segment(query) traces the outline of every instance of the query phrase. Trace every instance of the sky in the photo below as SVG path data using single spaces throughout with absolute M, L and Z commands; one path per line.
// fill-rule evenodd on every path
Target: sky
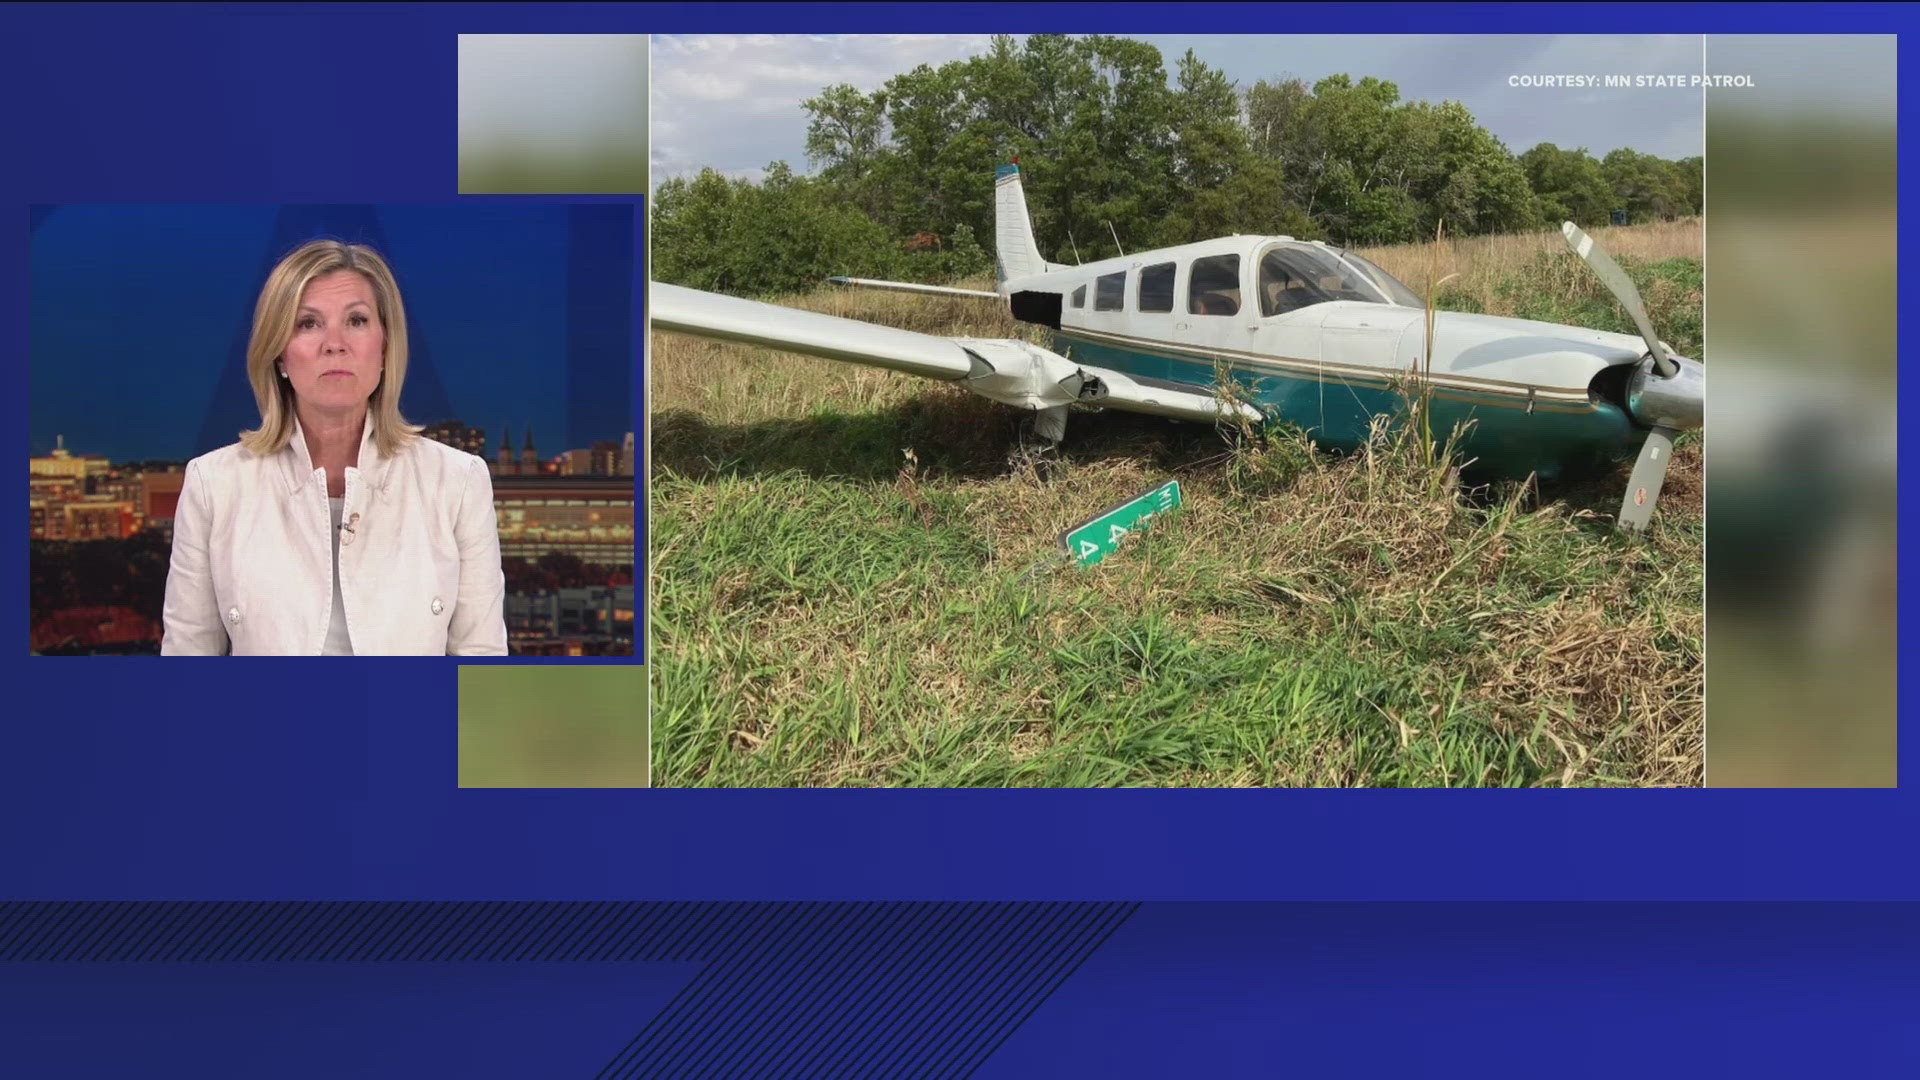
M 1243 87 L 1296 76 L 1311 83 L 1330 74 L 1373 75 L 1398 84 L 1403 100 L 1460 101 L 1516 155 L 1543 141 L 1602 155 L 1621 146 L 1671 159 L 1703 152 L 1701 89 L 1512 87 L 1510 76 L 1696 73 L 1703 69 L 1700 36 L 1229 36 L 1137 35 L 1159 47 L 1170 71 L 1187 49 Z M 653 184 L 710 166 L 730 175 L 757 178 L 768 163 L 781 159 L 806 172 L 804 100 L 842 81 L 867 92 L 921 63 L 936 65 L 986 51 L 990 36 L 828 35 L 655 36 L 651 93 Z
M 645 35 L 463 35 L 458 41 L 458 118 L 460 147 L 484 151 L 495 146 L 526 146 L 552 153 L 571 153 L 616 144 L 645 145 L 648 68 L 647 41 Z

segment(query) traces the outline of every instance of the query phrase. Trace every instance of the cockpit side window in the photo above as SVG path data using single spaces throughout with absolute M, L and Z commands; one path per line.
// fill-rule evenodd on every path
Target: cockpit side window
M 1349 300 L 1378 303 L 1383 302 L 1380 290 L 1362 276 L 1358 270 L 1322 250 L 1303 245 L 1271 249 L 1261 258 L 1260 287 L 1263 317 L 1282 314 L 1323 302 Z
M 1072 308 L 1081 309 L 1085 307 L 1085 302 L 1087 286 L 1083 284 L 1073 290 L 1071 301 Z
M 1193 262 L 1190 273 L 1188 310 L 1191 314 L 1228 316 L 1237 314 L 1240 306 L 1241 283 L 1238 253 L 1200 258 Z
M 1098 276 L 1095 283 L 1095 297 L 1094 310 L 1099 311 L 1121 311 L 1123 306 L 1126 271 Z

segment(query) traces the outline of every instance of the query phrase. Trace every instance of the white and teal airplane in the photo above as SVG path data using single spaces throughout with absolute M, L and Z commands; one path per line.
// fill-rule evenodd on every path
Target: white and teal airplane
M 1436 434 L 1471 420 L 1460 449 L 1489 475 L 1556 477 L 1637 457 L 1619 519 L 1623 527 L 1643 529 L 1651 517 L 1677 430 L 1702 426 L 1704 375 L 1699 362 L 1675 356 L 1656 336 L 1628 277 L 1571 221 L 1562 230 L 1571 249 L 1592 267 L 1633 318 L 1641 337 L 1533 321 L 1436 311 L 1429 359 L 1425 305 L 1418 295 L 1370 261 L 1337 246 L 1285 237 L 1234 236 L 1072 266 L 1048 262 L 1038 253 L 1017 164 L 1000 167 L 996 181 L 997 292 L 839 278 L 844 283 L 917 292 L 990 298 L 1006 303 L 1016 318 L 1051 329 L 1053 349 L 1014 339 L 945 338 L 657 283 L 651 285 L 649 316 L 654 328 L 742 342 L 954 382 L 985 397 L 1034 412 L 1034 433 L 1053 443 L 1064 437 L 1068 411 L 1110 408 L 1211 423 L 1232 417 L 1296 423 L 1321 445 L 1350 449 L 1365 441 L 1375 416 L 1406 411 L 1401 388 L 1414 373 L 1429 381 Z M 1222 371 L 1239 387 L 1232 395 L 1218 391 Z

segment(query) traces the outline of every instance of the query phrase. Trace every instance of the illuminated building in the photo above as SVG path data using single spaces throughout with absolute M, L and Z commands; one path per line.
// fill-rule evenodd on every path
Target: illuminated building
M 70 476 L 32 476 L 30 480 L 30 499 L 55 504 L 78 500 L 84 495 L 83 483 L 79 478 Z
M 175 467 L 160 471 L 151 471 L 140 474 L 140 503 L 145 527 L 162 529 L 170 534 L 185 476 L 184 469 Z
M 46 525 L 50 531 L 57 521 L 61 530 L 60 535 L 48 535 L 44 539 L 61 539 L 75 541 L 106 539 L 126 539 L 138 532 L 135 503 L 121 501 L 84 501 L 66 503 L 59 514 L 50 513 L 46 514 Z
M 441 421 L 427 426 L 422 431 L 423 436 L 446 445 L 484 458 L 486 451 L 486 435 L 483 429 L 470 427 L 458 419 Z
M 497 459 L 494 466 L 494 476 L 501 477 L 518 475 L 518 469 L 514 461 L 510 435 L 510 426 L 503 425 L 502 441 L 497 453 Z
M 107 485 L 108 490 L 95 494 L 87 494 L 79 476 L 62 475 L 30 478 L 29 519 L 29 538 L 35 540 L 69 540 L 120 539 L 134 535 L 141 527 L 138 498 L 124 494 L 132 485 L 125 482 Z
M 634 585 L 558 589 L 534 594 L 510 594 L 505 598 L 504 611 L 511 651 L 524 655 L 576 655 L 631 654 L 634 636 Z
M 110 463 L 105 457 L 96 455 L 76 456 L 65 449 L 63 436 L 56 435 L 56 449 L 46 457 L 30 457 L 30 477 L 72 477 L 84 482 L 90 475 L 103 474 L 110 470 Z
M 29 501 L 30 539 L 37 540 L 65 539 L 67 530 L 66 505 L 84 498 L 83 479 L 72 475 L 30 476 L 30 497 Z
M 563 452 L 553 460 L 554 471 L 561 476 L 592 476 L 603 477 L 632 476 L 631 472 L 623 468 L 621 444 L 611 441 L 601 440 L 593 443 L 590 449 L 574 449 Z
M 549 551 L 568 553 L 586 562 L 625 566 L 635 562 L 635 527 L 633 482 L 625 478 L 516 476 L 496 478 L 494 489 L 502 556 L 535 559 Z

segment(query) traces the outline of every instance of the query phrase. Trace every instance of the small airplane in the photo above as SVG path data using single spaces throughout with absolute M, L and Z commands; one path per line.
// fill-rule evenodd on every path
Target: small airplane
M 1405 411 L 1402 388 L 1416 375 L 1429 390 L 1433 432 L 1463 431 L 1459 447 L 1486 476 L 1549 478 L 1609 466 L 1637 455 L 1618 520 L 1623 528 L 1642 530 L 1650 521 L 1678 431 L 1703 424 L 1704 373 L 1700 362 L 1677 356 L 1655 334 L 1632 282 L 1592 239 L 1569 221 L 1562 236 L 1629 313 L 1640 337 L 1541 322 L 1447 311 L 1434 312 L 1430 351 L 1425 304 L 1415 292 L 1352 250 L 1289 237 L 1233 236 L 1071 266 L 1045 261 L 1037 248 L 1017 162 L 999 167 L 996 178 L 996 292 L 838 277 L 836 282 L 921 293 L 978 297 L 1005 302 L 1015 318 L 1051 329 L 1053 350 L 1019 340 L 935 336 L 658 283 L 651 284 L 650 313 L 653 328 L 758 345 L 953 382 L 983 396 L 1033 412 L 1033 434 L 1054 445 L 1064 438 L 1068 411 L 1110 408 L 1194 421 L 1288 421 L 1325 447 L 1350 450 L 1367 440 L 1375 417 Z M 1224 373 L 1238 389 L 1224 394 L 1218 382 Z

